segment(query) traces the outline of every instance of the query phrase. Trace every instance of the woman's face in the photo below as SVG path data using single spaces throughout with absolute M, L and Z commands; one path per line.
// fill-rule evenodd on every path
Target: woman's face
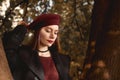
M 58 35 L 58 31 L 59 29 L 58 25 L 48 25 L 50 26 L 42 27 L 39 33 L 39 36 L 40 46 L 48 46 L 48 47 L 52 46 L 52 45 L 55 41 Z

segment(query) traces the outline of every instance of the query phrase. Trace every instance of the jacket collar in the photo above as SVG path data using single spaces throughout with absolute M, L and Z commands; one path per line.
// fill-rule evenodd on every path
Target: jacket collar
M 25 51 L 24 53 L 24 51 L 20 53 L 20 56 L 23 62 L 26 64 L 33 74 L 35 74 L 38 79 L 39 80 L 44 80 L 44 74 L 43 67 L 42 67 L 40 62 L 39 61 L 37 54 L 37 52 L 35 51 L 26 51 L 28 52 Z
M 55 64 L 56 67 L 60 77 L 60 80 L 66 80 L 65 77 L 67 75 L 64 74 L 64 70 L 62 62 L 60 58 L 60 54 L 59 56 L 58 52 L 53 51 L 55 52 L 51 51 L 52 54 L 51 55 Z
M 43 66 L 42 68 L 41 64 L 39 60 L 39 57 L 37 53 L 37 51 L 32 51 L 32 53 L 28 52 L 29 53 L 23 53 L 21 56 L 22 59 L 25 63 L 30 69 L 33 73 L 34 74 L 36 75 L 38 79 L 43 80 L 44 80 L 44 75 Z M 64 79 L 65 77 L 63 70 L 63 65 L 59 57 L 57 52 L 55 52 L 51 51 L 52 55 L 51 53 L 52 58 L 55 63 L 55 65 L 60 77 L 60 80 L 66 80 Z

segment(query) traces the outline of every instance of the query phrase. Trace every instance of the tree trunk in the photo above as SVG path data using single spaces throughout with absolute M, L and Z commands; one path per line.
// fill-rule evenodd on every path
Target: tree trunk
M 86 62 L 84 68 L 85 69 L 87 64 L 89 63 L 91 65 L 84 74 L 85 76 L 86 74 L 85 80 L 120 80 L 120 47 L 120 4 L 120 0 L 95 0 L 95 3 L 93 11 L 92 24 L 91 29 L 90 39 L 89 43 L 88 48 L 87 58 L 85 62 Z M 94 45 L 94 54 L 91 52 L 92 48 L 90 47 L 91 45 L 92 40 L 94 40 L 95 44 Z M 102 9 L 100 8 L 101 6 L 102 8 Z M 93 37 L 91 37 L 91 36 L 95 36 Z M 97 16 L 100 15 L 102 16 Z
M 91 63 L 93 56 L 95 53 L 95 48 L 97 35 L 100 34 L 104 21 L 104 19 L 106 15 L 109 4 L 109 1 L 107 0 L 95 0 L 94 7 L 93 5 L 92 19 L 91 27 L 89 40 L 88 43 L 88 47 L 86 55 L 86 57 L 83 67 L 83 71 L 81 77 L 81 79 L 84 79 L 85 76 L 87 71 L 88 71 L 89 68 L 91 68 Z
M 10 70 L 8 64 L 4 50 L 1 39 L 0 40 L 0 80 L 13 80 Z

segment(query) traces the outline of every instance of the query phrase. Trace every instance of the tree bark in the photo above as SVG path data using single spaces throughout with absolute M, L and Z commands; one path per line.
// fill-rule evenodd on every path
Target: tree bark
M 120 0 L 95 0 L 95 2 L 93 12 L 91 31 L 90 38 L 91 36 L 88 47 L 87 60 L 86 58 L 84 69 L 85 69 L 87 64 L 88 64 L 89 62 L 90 66 L 84 74 L 85 80 L 120 80 L 120 47 L 120 4 Z M 93 39 L 94 41 L 94 53 L 91 52 L 92 48 L 91 47 L 91 43 Z M 103 8 L 100 8 L 101 7 Z
M 107 10 L 109 6 L 109 0 L 96 0 L 93 2 L 95 2 L 93 7 L 92 16 L 91 28 L 90 33 L 88 44 L 88 50 L 87 48 L 86 58 L 84 62 L 82 76 L 81 74 L 81 79 L 84 79 L 85 76 L 87 71 L 91 68 L 91 64 L 93 56 L 95 53 L 95 48 L 97 36 L 98 35 L 100 34 L 104 21 L 105 15 L 106 17 Z
M 0 80 L 13 80 L 9 67 L 6 57 L 3 46 L 2 41 L 0 38 Z

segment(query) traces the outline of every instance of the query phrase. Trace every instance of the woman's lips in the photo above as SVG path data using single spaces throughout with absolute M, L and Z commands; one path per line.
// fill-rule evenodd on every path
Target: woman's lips
M 46 40 L 50 43 L 53 43 L 55 41 L 50 40 Z

